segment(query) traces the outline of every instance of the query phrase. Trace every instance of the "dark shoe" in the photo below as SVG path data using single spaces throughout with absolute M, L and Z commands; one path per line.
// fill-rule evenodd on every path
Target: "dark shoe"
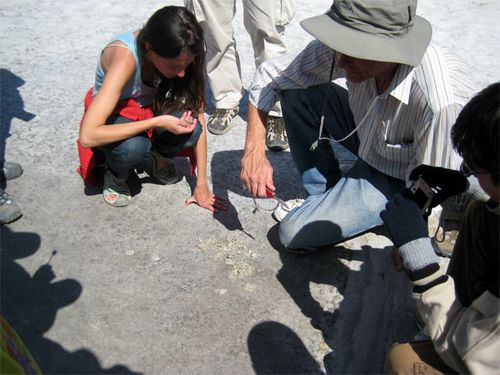
M 5 177 L 6 181 L 11 180 L 20 177 L 23 173 L 23 169 L 21 165 L 17 163 L 11 162 L 5 162 L 4 165 L 3 170 Z
M 22 212 L 18 206 L 9 196 L 6 192 L 2 191 L 0 194 L 0 224 L 7 224 L 12 222 L 18 219 L 22 216 Z
M 176 170 L 174 162 L 172 158 L 167 158 L 161 155 L 152 149 L 151 153 L 152 161 L 152 166 L 150 171 L 148 171 L 151 177 L 155 178 L 158 182 L 164 185 L 169 185 L 174 184 L 178 182 L 182 179 L 182 175 Z
M 274 151 L 281 151 L 285 150 L 289 147 L 288 140 L 285 129 L 283 118 L 281 117 L 268 116 L 267 124 L 266 129 L 266 145 L 269 150 Z
M 236 107 L 231 109 L 227 109 L 217 108 L 213 114 L 210 117 L 207 124 L 207 127 L 211 134 L 220 135 L 224 134 L 230 130 L 234 125 L 232 121 L 239 111 L 238 107 Z

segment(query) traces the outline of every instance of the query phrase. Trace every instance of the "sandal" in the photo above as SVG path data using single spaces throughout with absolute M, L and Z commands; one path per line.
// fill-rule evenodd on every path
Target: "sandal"
M 122 182 L 116 180 L 110 171 L 108 170 L 105 175 L 104 178 L 103 197 L 106 203 L 112 206 L 117 207 L 122 207 L 126 206 L 130 203 L 131 199 L 131 194 L 129 188 L 125 182 L 121 183 Z
M 174 184 L 178 182 L 182 179 L 182 175 L 176 170 L 175 165 L 172 158 L 167 158 L 161 155 L 152 149 L 151 153 L 152 159 L 152 166 L 150 175 L 163 185 L 167 185 Z M 164 166 L 159 167 L 160 163 Z

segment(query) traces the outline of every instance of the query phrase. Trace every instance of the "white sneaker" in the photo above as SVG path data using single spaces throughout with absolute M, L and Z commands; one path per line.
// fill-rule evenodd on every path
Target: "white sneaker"
M 272 216 L 276 221 L 281 222 L 286 215 L 295 208 L 301 206 L 304 201 L 304 199 L 297 198 L 295 199 L 289 200 L 285 202 L 279 202 L 277 207 L 276 208 L 273 212 Z

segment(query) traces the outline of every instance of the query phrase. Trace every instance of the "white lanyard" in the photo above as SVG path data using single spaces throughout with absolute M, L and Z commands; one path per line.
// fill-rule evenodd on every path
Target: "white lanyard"
M 320 140 L 329 140 L 338 143 L 343 142 L 357 132 L 358 130 L 363 124 L 367 118 L 373 108 L 375 103 L 379 97 L 378 95 L 374 97 L 369 106 L 363 117 L 359 123 L 354 130 L 350 132 L 347 136 L 339 140 L 337 140 L 331 137 L 322 137 L 322 133 L 324 125 L 325 112 L 328 95 L 330 91 L 331 83 L 333 75 L 333 72 L 335 64 L 335 60 L 333 60 L 330 71 L 329 80 L 329 85 L 325 97 L 323 104 L 322 113 L 321 117 L 320 122 L 319 132 L 317 140 L 312 143 L 310 147 L 310 151 L 313 152 L 318 146 Z

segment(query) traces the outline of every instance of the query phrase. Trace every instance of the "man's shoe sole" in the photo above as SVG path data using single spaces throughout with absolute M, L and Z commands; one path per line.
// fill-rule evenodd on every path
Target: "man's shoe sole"
M 272 146 L 266 145 L 269 150 L 272 151 L 283 151 L 289 148 L 289 147 L 288 143 L 287 145 L 270 145 Z
M 222 135 L 226 133 L 235 126 L 234 125 L 233 123 L 230 123 L 228 126 L 220 130 L 211 128 L 210 125 L 207 125 L 207 128 L 210 133 L 216 135 Z

